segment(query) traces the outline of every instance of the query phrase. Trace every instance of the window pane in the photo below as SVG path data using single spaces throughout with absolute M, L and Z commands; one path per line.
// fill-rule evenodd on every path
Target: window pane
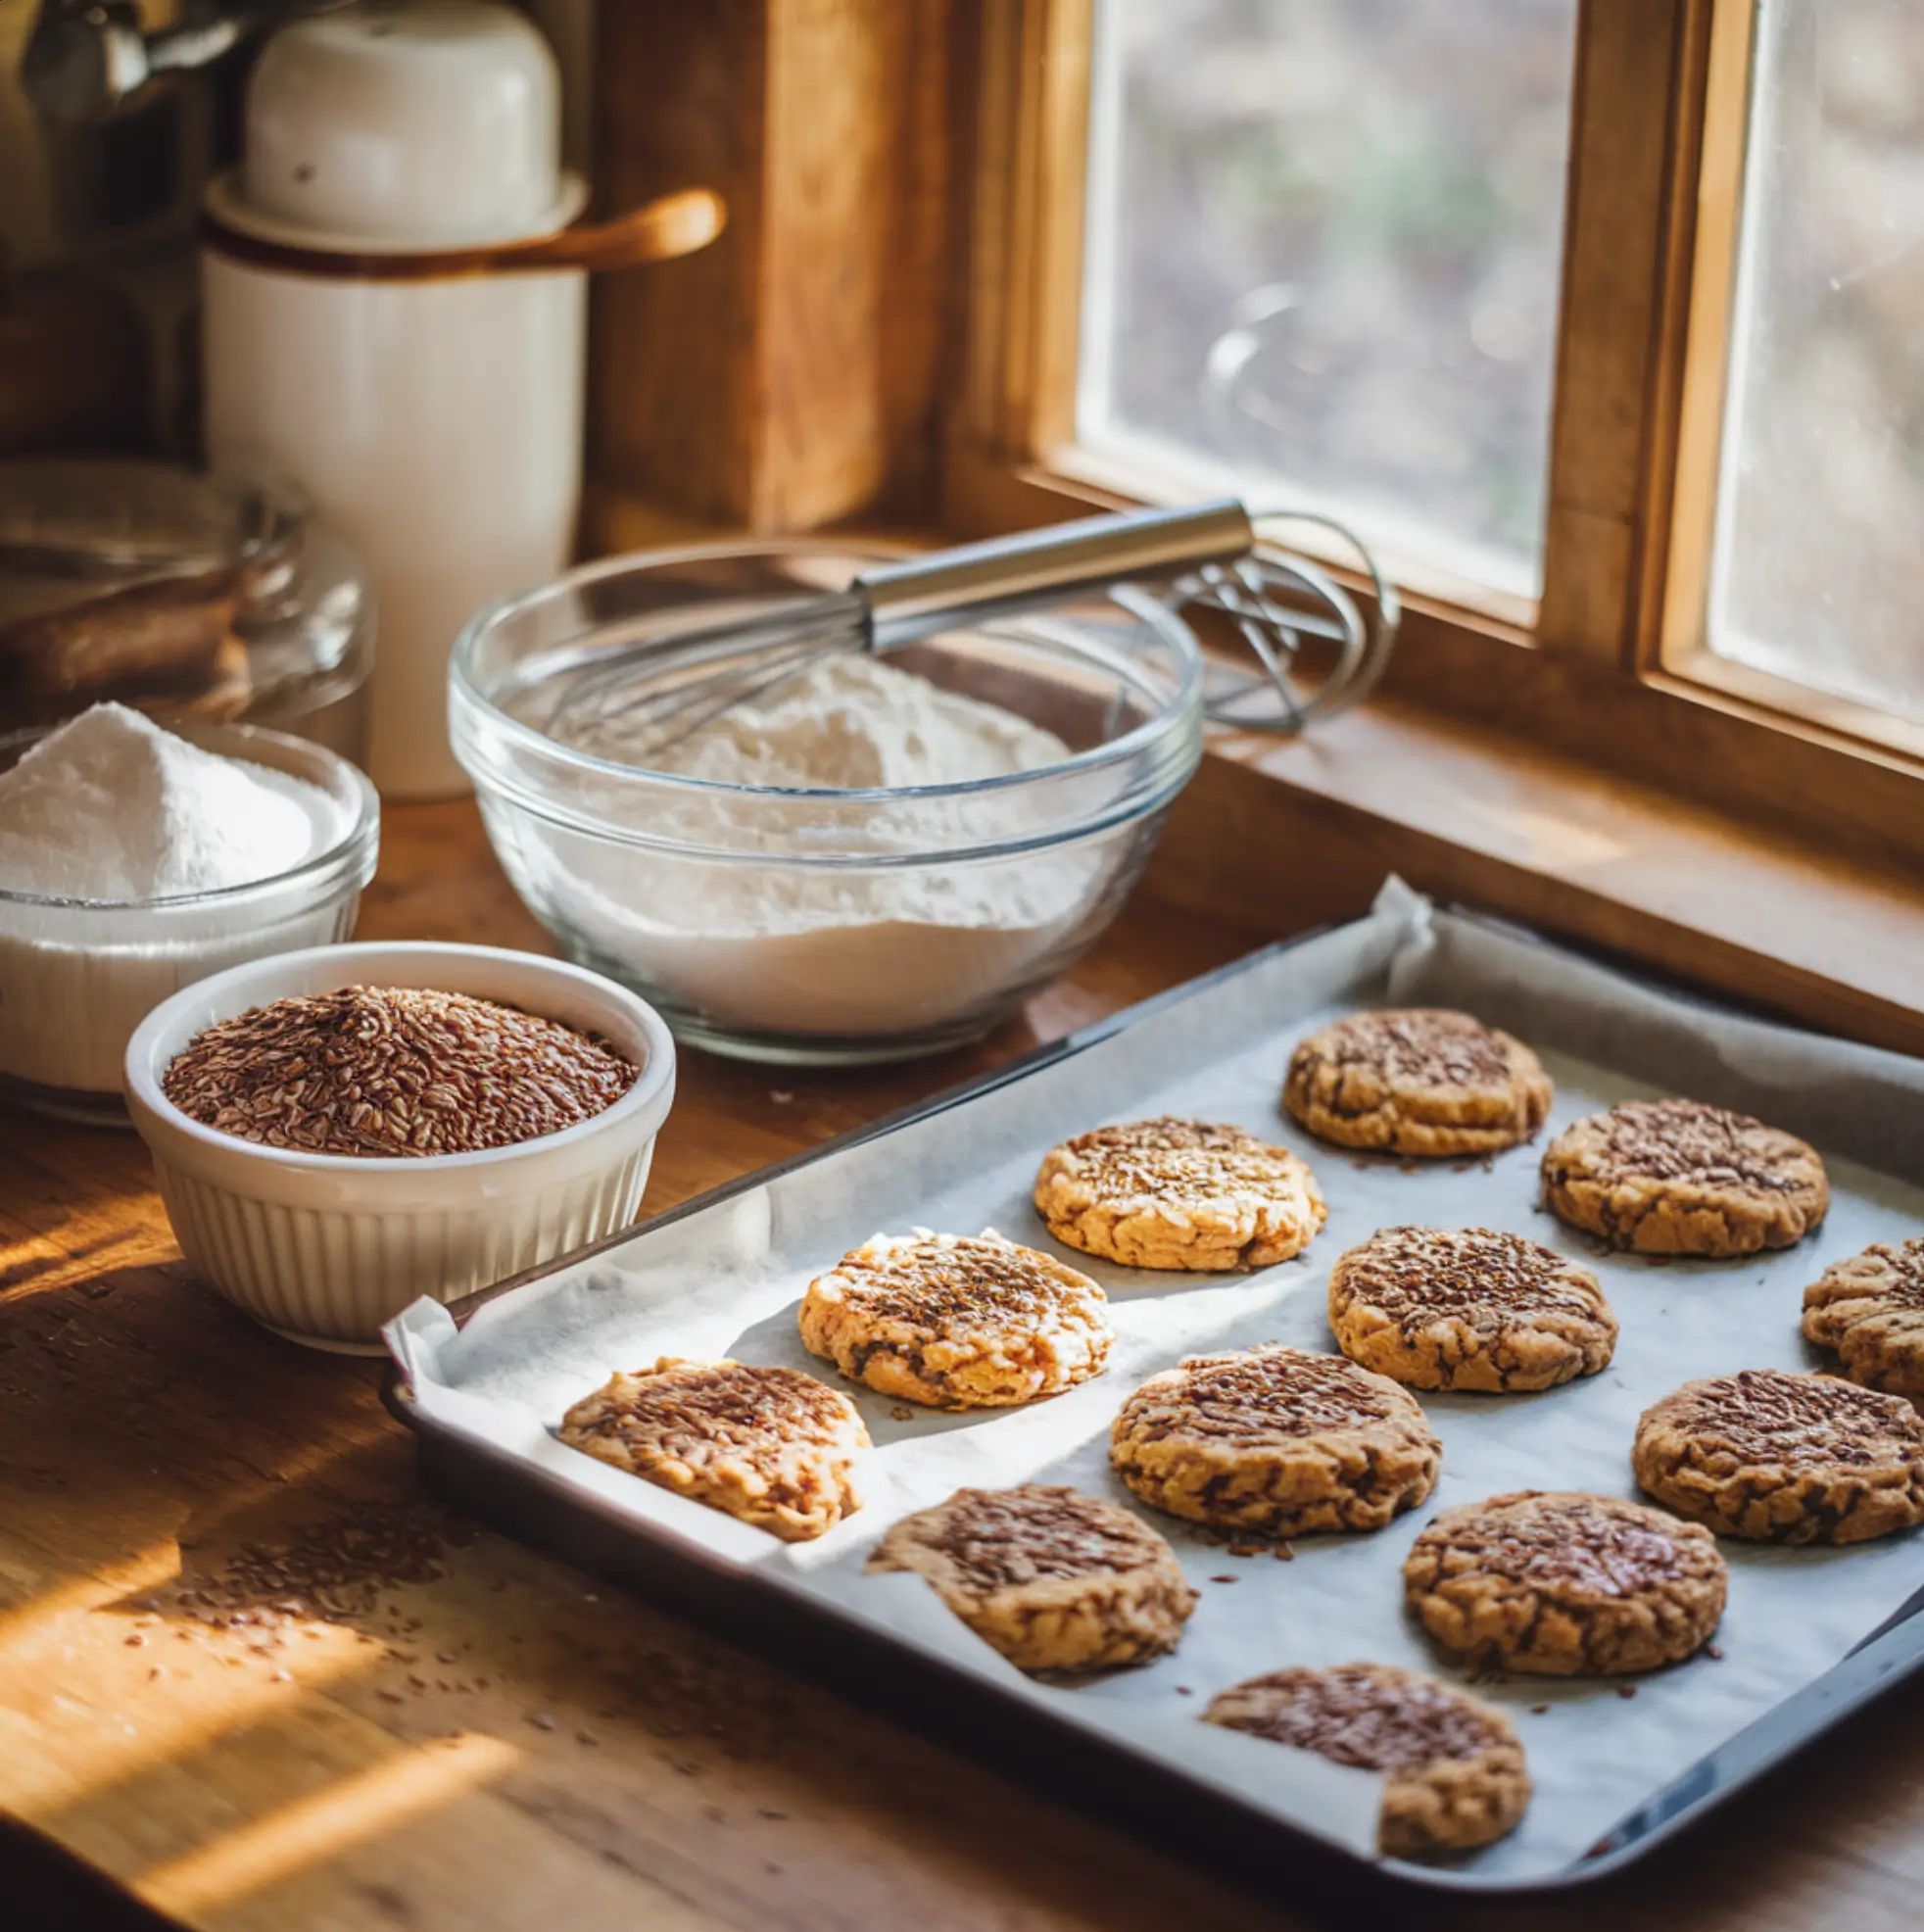
M 1924 718 L 1924 0 L 1770 0 L 1759 12 L 1709 633 L 1712 650 L 1821 689 Z
M 1079 437 L 1092 451 L 1181 471 L 1184 459 L 1228 465 L 1252 492 L 1347 513 L 1391 554 L 1497 587 L 1534 595 L 1539 581 L 1576 0 L 1099 0 Z

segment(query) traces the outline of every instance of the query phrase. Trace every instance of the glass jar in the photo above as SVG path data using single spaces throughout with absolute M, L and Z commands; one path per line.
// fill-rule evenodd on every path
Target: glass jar
M 48 725 L 104 700 L 121 700 L 165 721 L 247 722 L 294 733 L 363 764 L 374 623 L 373 602 L 358 559 L 340 541 L 314 523 L 301 490 L 286 482 L 217 479 L 167 464 L 125 460 L 47 459 L 0 463 L 0 732 Z

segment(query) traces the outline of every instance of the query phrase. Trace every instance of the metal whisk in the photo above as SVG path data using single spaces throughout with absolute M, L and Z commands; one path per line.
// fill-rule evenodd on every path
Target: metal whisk
M 1119 512 L 910 557 L 864 571 L 844 591 L 797 600 L 769 614 L 692 632 L 665 650 L 657 639 L 618 647 L 571 685 L 546 723 L 551 736 L 569 738 L 618 720 L 635 756 L 654 756 L 834 654 L 888 651 L 948 629 L 1034 609 L 1081 592 L 1146 578 L 1166 580 L 1159 596 L 1172 609 L 1212 609 L 1231 621 L 1262 668 L 1243 679 L 1215 664 L 1209 715 L 1246 729 L 1290 732 L 1360 700 L 1381 675 L 1401 614 L 1395 595 L 1359 540 L 1326 516 L 1297 511 L 1250 512 L 1234 498 L 1187 507 Z M 1334 578 L 1314 562 L 1260 539 L 1260 526 L 1287 518 L 1331 528 L 1356 550 L 1376 593 L 1373 623 Z M 1293 683 L 1292 665 L 1305 636 L 1335 643 L 1336 662 L 1318 688 L 1306 694 Z M 648 683 L 635 689 L 635 665 L 646 660 Z

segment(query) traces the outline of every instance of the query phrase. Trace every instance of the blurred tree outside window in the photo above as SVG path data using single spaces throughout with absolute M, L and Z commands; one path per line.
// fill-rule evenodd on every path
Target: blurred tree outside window
M 1349 518 L 1387 555 L 1527 597 L 1540 588 L 1576 0 L 1100 0 L 1097 23 L 1078 440 L 1093 453 L 1232 482 L 1266 501 L 1309 502 Z
M 1745 183 L 1708 638 L 1715 652 L 1872 705 L 1924 720 L 1924 0 L 1763 0 L 1756 21 Z

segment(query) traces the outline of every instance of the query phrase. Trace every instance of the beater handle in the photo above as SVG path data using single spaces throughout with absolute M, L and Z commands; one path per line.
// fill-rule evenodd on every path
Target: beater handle
M 1042 593 L 1100 586 L 1165 571 L 1187 570 L 1247 555 L 1256 539 L 1240 501 L 1227 499 L 1197 506 L 1105 514 L 988 540 L 882 565 L 860 574 L 851 586 L 869 604 L 874 642 L 880 648 L 953 623 L 959 611 L 987 614 L 1002 604 L 1030 602 Z

